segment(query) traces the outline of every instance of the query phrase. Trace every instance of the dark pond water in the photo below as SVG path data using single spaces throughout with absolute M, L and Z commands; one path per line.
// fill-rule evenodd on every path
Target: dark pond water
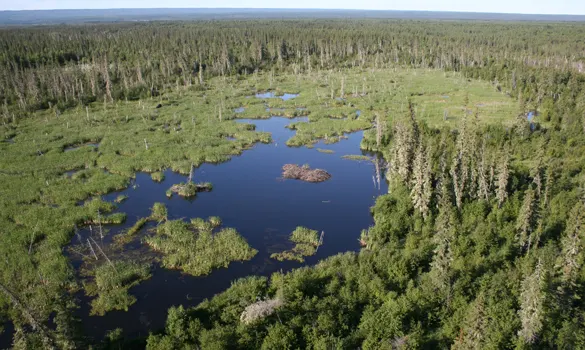
M 7 349 L 11 347 L 13 334 L 14 334 L 14 327 L 12 323 L 8 322 L 2 324 L 0 322 L 0 326 L 4 329 L 0 333 L 0 349 L 4 349 L 5 348 Z
M 312 265 L 329 256 L 342 252 L 359 250 L 358 239 L 361 231 L 374 223 L 369 210 L 378 195 L 387 193 L 387 185 L 383 180 L 380 167 L 373 162 L 358 162 L 340 158 L 349 154 L 362 154 L 359 147 L 364 132 L 353 133 L 338 143 L 330 145 L 319 143 L 314 149 L 286 147 L 285 142 L 296 132 L 285 128 L 290 123 L 307 121 L 306 117 L 291 119 L 274 117 L 267 120 L 238 120 L 237 122 L 255 124 L 258 131 L 271 132 L 274 142 L 270 144 L 258 144 L 228 162 L 215 165 L 207 163 L 194 171 L 194 182 L 212 182 L 213 190 L 208 193 L 199 193 L 194 200 L 186 200 L 177 196 L 168 199 L 164 193 L 173 184 L 186 181 L 186 177 L 169 171 L 165 172 L 165 181 L 159 184 L 151 180 L 150 175 L 142 173 L 137 174 L 135 183 L 126 190 L 104 196 L 105 200 L 112 201 L 120 194 L 129 195 L 128 199 L 119 205 L 119 211 L 128 213 L 126 224 L 108 227 L 111 235 L 134 224 L 138 218 L 148 216 L 154 203 L 161 202 L 166 205 L 171 219 L 217 216 L 221 217 L 224 227 L 235 227 L 259 253 L 249 262 L 233 263 L 227 268 L 215 270 L 208 276 L 194 277 L 155 266 L 152 278 L 129 290 L 139 300 L 126 312 L 110 312 L 103 316 L 89 316 L 89 299 L 82 295 L 79 315 L 86 333 L 96 338 L 102 338 L 106 331 L 121 327 L 127 337 L 145 336 L 150 331 L 162 328 L 166 320 L 167 309 L 174 305 L 192 306 L 228 288 L 234 279 L 252 275 L 267 275 L 280 270 L 286 271 L 304 265 L 296 262 L 279 262 L 269 258 L 270 254 L 290 247 L 287 236 L 299 225 L 325 232 L 324 243 L 315 256 L 308 257 L 305 264 Z M 318 184 L 280 179 L 282 166 L 287 163 L 308 164 L 312 167 L 325 169 L 333 175 L 330 180 Z M 334 154 L 319 153 L 316 148 L 333 150 Z M 77 268 L 80 261 L 72 261 Z

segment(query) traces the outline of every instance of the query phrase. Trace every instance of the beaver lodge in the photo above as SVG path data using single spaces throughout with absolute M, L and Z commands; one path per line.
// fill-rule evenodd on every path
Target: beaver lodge
M 331 178 L 331 175 L 326 171 L 322 169 L 312 169 L 307 165 L 300 166 L 295 164 L 287 164 L 283 166 L 283 172 L 282 177 L 288 179 L 295 179 L 313 183 L 322 182 L 327 180 Z

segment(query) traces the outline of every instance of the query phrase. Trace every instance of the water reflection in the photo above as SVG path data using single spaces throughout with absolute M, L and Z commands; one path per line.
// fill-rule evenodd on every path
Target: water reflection
M 277 96 L 274 91 L 269 91 L 267 92 L 259 93 L 255 94 L 256 99 L 257 98 L 265 99 L 272 98 L 279 98 L 285 101 L 295 98 L 299 96 L 299 94 L 295 94 L 285 93 L 283 95 Z

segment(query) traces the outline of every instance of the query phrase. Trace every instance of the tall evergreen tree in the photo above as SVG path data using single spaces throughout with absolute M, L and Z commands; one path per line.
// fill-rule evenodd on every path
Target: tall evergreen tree
M 539 260 L 535 268 L 533 273 L 529 275 L 523 280 L 522 285 L 520 299 L 520 309 L 518 312 L 522 326 L 518 335 L 523 342 L 529 344 L 534 344 L 543 327 L 543 321 L 545 294 L 544 290 L 545 284 L 545 273 L 542 262 Z

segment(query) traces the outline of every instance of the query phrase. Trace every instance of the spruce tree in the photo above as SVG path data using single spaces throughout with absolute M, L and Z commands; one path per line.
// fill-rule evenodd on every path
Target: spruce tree
M 508 164 L 509 158 L 507 150 L 502 157 L 501 161 L 498 165 L 497 174 L 497 181 L 495 185 L 496 189 L 496 197 L 498 201 L 498 206 L 499 204 L 500 208 L 509 195 L 507 191 L 509 174 Z
M 534 189 L 529 188 L 525 193 L 524 200 L 516 221 L 516 241 L 522 250 L 526 246 L 528 242 L 529 236 L 533 231 L 536 223 L 537 213 L 536 198 Z
M 562 286 L 566 288 L 575 288 L 581 266 L 583 265 L 583 237 L 585 234 L 585 205 L 580 201 L 571 211 L 561 243 L 561 252 L 557 262 L 557 268 L 560 272 Z
M 545 272 L 540 259 L 535 268 L 533 273 L 529 275 L 523 280 L 521 289 L 520 302 L 521 307 L 518 312 L 522 326 L 518 333 L 521 340 L 527 344 L 533 344 L 536 340 L 543 327 L 543 319 L 545 295 L 544 291 L 545 283 Z

